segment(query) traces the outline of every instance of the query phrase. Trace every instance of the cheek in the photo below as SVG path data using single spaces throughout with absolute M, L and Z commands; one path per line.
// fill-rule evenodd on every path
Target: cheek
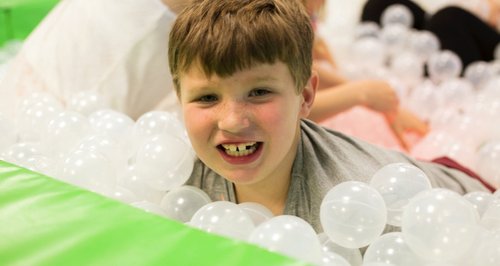
M 183 108 L 183 112 L 184 122 L 187 132 L 191 139 L 193 143 L 197 141 L 201 140 L 204 132 L 208 132 L 207 127 L 209 123 L 209 119 L 205 113 L 195 109 L 191 108 Z

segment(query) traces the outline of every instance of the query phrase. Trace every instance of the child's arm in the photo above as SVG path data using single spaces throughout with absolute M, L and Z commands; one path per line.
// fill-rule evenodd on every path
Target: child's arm
M 315 121 L 321 121 L 358 105 L 361 105 L 376 111 L 384 113 L 395 113 L 398 107 L 399 101 L 396 93 L 387 82 L 376 80 L 365 80 L 363 81 L 356 81 L 348 82 L 326 90 L 322 90 L 318 91 L 309 118 Z

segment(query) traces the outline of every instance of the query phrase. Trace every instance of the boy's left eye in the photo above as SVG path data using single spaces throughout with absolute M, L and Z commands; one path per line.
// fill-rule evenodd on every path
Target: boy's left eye
M 272 92 L 268 89 L 263 88 L 259 88 L 257 89 L 253 89 L 249 94 L 249 96 L 253 97 L 264 96 Z

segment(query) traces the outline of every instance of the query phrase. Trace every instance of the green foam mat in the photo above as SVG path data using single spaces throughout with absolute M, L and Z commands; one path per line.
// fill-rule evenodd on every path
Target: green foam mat
M 306 264 L 241 241 L 207 233 L 144 211 L 43 175 L 0 160 L 0 265 L 144 265 L 215 265 L 219 266 L 250 265 L 306 265 Z
M 60 1 L 58 0 L 0 0 L 0 48 L 7 41 L 13 39 L 24 40 L 55 5 Z

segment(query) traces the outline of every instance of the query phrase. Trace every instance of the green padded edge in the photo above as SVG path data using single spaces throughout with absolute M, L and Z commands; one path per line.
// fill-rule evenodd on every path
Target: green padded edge
M 8 40 L 13 39 L 24 40 L 48 13 L 60 0 L 0 0 L 0 48 Z
M 181 223 L 148 213 L 130 206 L 6 162 L 0 160 L 0 265 L 160 265 L 215 265 L 219 266 L 252 265 L 307 265 L 295 260 L 240 241 L 219 236 L 191 228 Z

